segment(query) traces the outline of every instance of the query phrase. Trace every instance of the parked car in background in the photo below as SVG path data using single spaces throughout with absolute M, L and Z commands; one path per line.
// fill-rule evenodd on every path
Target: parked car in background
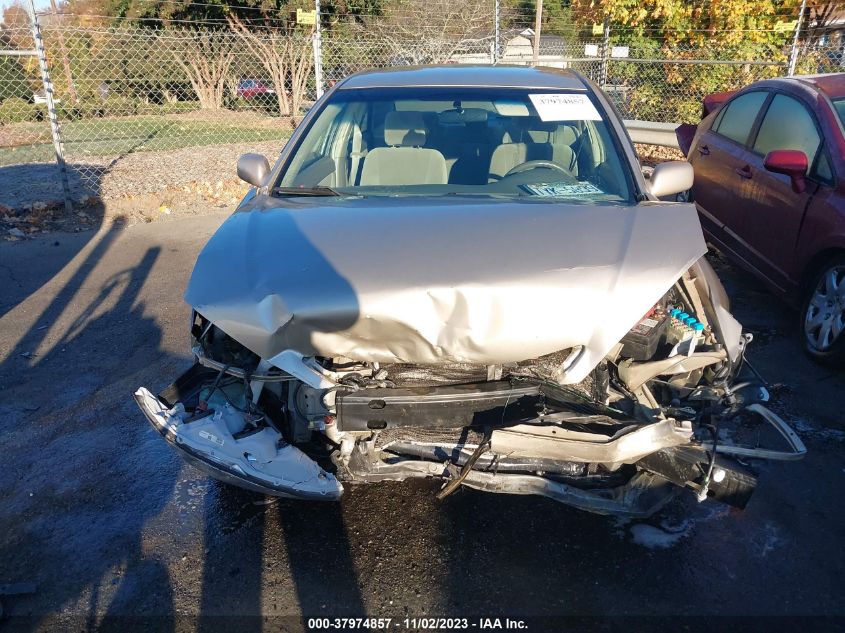
M 683 125 L 677 131 L 679 143 L 696 173 L 690 194 L 697 207 L 706 238 L 722 252 L 763 280 L 776 293 L 800 309 L 800 334 L 805 350 L 814 359 L 842 364 L 845 359 L 845 133 L 845 74 L 835 74 L 773 79 L 755 83 L 735 93 L 720 93 L 704 99 L 704 118 L 697 126 Z
M 246 99 L 251 99 L 263 95 L 271 95 L 275 94 L 275 90 L 267 83 L 261 80 L 253 79 L 241 79 L 238 83 L 236 91 L 237 92 L 237 96 Z
M 220 480 L 274 496 L 339 500 L 344 485 L 423 477 L 442 481 L 441 498 L 464 486 L 497 493 L 542 495 L 592 512 L 637 516 L 651 515 L 681 489 L 743 507 L 757 482 L 740 458 L 796 459 L 806 452 L 795 432 L 761 404 L 768 395 L 744 369 L 748 338 L 730 312 L 725 290 L 704 257 L 706 248 L 694 206 L 658 199 L 690 189 L 693 169 L 684 161 L 659 164 L 646 182 L 623 124 L 601 90 L 576 72 L 545 69 L 457 65 L 362 73 L 339 81 L 309 113 L 271 168 L 265 156 L 246 154 L 238 161 L 238 175 L 254 187 L 201 251 L 187 288 L 195 364 L 157 396 L 142 386 L 134 397 L 152 426 L 189 461 Z M 766 425 L 779 442 L 765 447 L 758 427 Z M 731 424 L 756 430 L 750 435 L 732 433 Z

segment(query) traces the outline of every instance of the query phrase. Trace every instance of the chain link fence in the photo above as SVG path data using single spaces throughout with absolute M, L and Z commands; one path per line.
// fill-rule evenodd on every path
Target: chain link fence
M 83 26 L 52 19 L 42 29 L 51 87 L 41 80 L 32 25 L 5 26 L 0 33 L 0 154 L 1 204 L 13 206 L 15 192 L 41 187 L 55 199 L 63 196 L 57 175 L 20 168 L 55 164 L 57 151 L 50 125 L 44 89 L 52 87 L 71 197 L 120 194 L 103 184 L 107 174 L 121 173 L 122 187 L 132 189 L 133 178 L 149 181 L 149 187 L 177 184 L 187 178 L 214 180 L 229 176 L 237 153 L 254 149 L 275 155 L 323 88 L 358 70 L 414 64 L 533 64 L 533 33 L 527 29 L 528 20 L 513 20 L 497 29 L 492 6 L 475 15 L 463 13 L 424 20 L 386 17 L 323 28 L 318 39 L 310 28 L 287 31 L 249 27 L 236 20 L 215 27 L 153 29 L 134 27 Z M 717 38 L 697 46 L 662 45 L 651 40 L 645 42 L 608 29 L 598 35 L 541 36 L 537 61 L 540 65 L 576 69 L 600 85 L 609 94 L 624 118 L 668 122 L 697 121 L 705 94 L 735 89 L 757 80 L 787 74 L 791 46 L 723 46 Z M 796 72 L 840 71 L 841 46 L 830 44 L 800 52 Z M 444 28 L 444 20 L 466 20 L 451 28 Z

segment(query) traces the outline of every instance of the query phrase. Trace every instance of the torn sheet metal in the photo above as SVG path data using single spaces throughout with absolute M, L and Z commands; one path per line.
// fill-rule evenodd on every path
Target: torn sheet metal
M 778 433 L 787 442 L 788 450 L 771 449 L 758 446 L 742 446 L 723 441 L 717 445 L 715 452 L 736 457 L 765 459 L 783 461 L 790 461 L 802 459 L 806 455 L 807 449 L 800 437 L 782 418 L 766 407 L 756 402 L 745 409 L 758 415 Z M 708 450 L 712 450 L 713 446 L 712 442 L 703 442 L 702 447 Z
M 633 463 L 656 450 L 688 444 L 693 436 L 690 422 L 664 420 L 655 423 L 626 430 L 613 438 L 591 433 L 574 431 L 563 427 L 526 424 L 493 430 L 491 440 L 491 452 L 512 457 L 529 457 L 578 462 L 613 464 Z
M 266 360 L 291 349 L 305 356 L 342 356 L 359 361 L 426 364 L 465 363 L 492 365 L 532 358 L 583 345 L 584 352 L 560 380 L 566 384 L 580 381 L 706 250 L 694 205 L 643 203 L 633 206 L 561 204 L 529 200 L 398 198 L 319 198 L 262 199 L 228 218 L 200 254 L 185 295 L 186 301 L 230 336 Z
M 718 340 L 724 344 L 727 350 L 728 356 L 732 362 L 736 362 L 740 355 L 743 347 L 742 336 L 742 326 L 733 316 L 730 312 L 730 303 L 724 288 L 716 273 L 708 261 L 702 258 L 693 265 L 691 271 L 700 299 L 704 302 L 705 312 L 709 314 L 712 320 L 712 325 L 716 331 Z
M 677 494 L 678 488 L 664 478 L 645 472 L 639 472 L 626 484 L 617 488 L 586 490 L 538 476 L 533 475 L 470 471 L 462 482 L 464 486 L 483 491 L 507 494 L 528 494 L 544 496 L 553 500 L 590 512 L 635 518 L 644 518 L 652 515 L 665 505 Z
M 622 361 L 617 365 L 620 378 L 627 385 L 629 389 L 636 390 L 640 388 L 650 380 L 662 375 L 673 375 L 691 372 L 724 361 L 727 355 L 723 349 L 703 352 L 695 352 L 690 355 L 677 355 L 655 361 L 643 362 L 634 362 L 628 359 Z

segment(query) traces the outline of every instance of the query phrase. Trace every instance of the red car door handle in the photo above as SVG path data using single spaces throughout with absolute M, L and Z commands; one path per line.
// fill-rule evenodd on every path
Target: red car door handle
M 749 180 L 752 176 L 751 167 L 747 165 L 741 168 L 736 168 L 735 171 L 738 175 Z
M 709 155 L 710 151 L 708 146 L 705 145 L 698 148 L 698 152 L 702 155 Z

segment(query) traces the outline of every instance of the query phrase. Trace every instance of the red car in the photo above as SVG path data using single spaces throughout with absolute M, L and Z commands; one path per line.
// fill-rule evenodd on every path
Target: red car
M 704 99 L 704 118 L 697 126 L 683 125 L 677 129 L 678 142 L 695 170 L 695 182 L 691 190 L 706 237 L 719 250 L 766 282 L 779 295 L 801 309 L 801 337 L 808 355 L 820 361 L 845 362 L 845 130 L 845 73 L 764 80 L 733 93 L 719 93 Z
M 238 82 L 237 89 L 237 96 L 247 99 L 252 99 L 259 96 L 275 94 L 275 91 L 266 83 L 260 80 L 248 79 L 242 79 Z

